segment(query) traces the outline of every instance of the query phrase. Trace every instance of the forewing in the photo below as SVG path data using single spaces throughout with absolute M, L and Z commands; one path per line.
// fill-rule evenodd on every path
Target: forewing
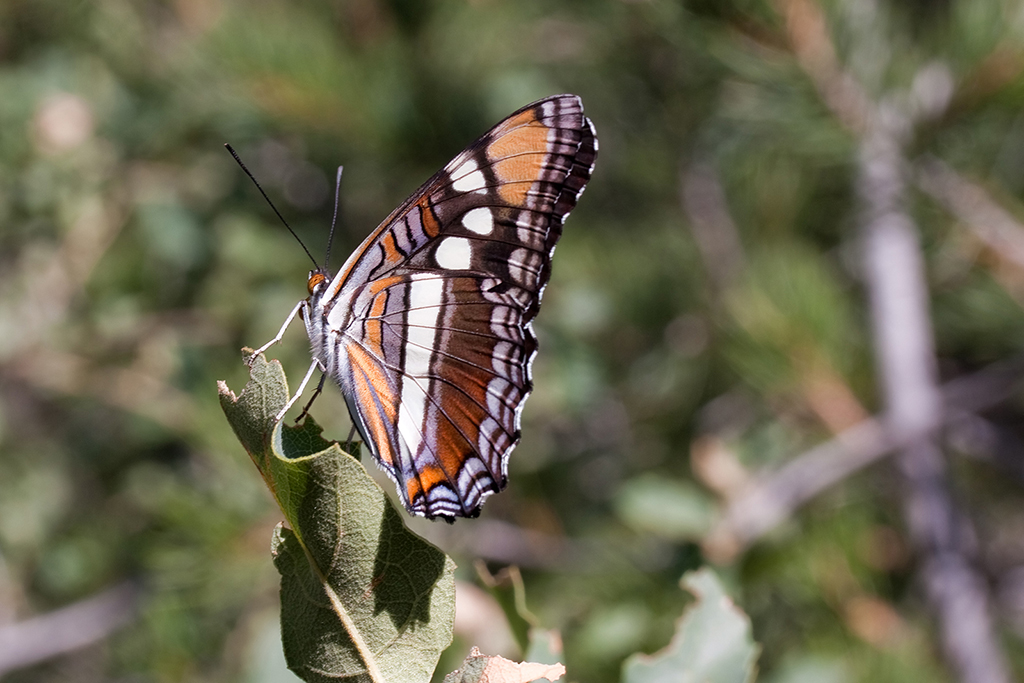
M 566 218 L 590 177 L 598 148 L 592 125 L 583 114 L 579 97 L 566 95 L 545 99 L 514 113 L 449 163 L 370 236 L 331 284 L 330 298 L 352 302 L 351 310 L 328 310 L 329 327 L 343 331 L 334 375 L 342 385 L 360 430 L 384 469 L 393 477 L 409 511 L 429 517 L 476 516 L 486 496 L 504 488 L 509 454 L 519 440 L 521 409 L 532 387 L 530 369 L 537 345 L 531 325 L 550 275 L 550 260 Z

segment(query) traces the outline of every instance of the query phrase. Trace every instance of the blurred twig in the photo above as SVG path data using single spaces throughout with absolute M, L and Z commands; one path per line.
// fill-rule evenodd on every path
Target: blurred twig
M 1018 267 L 1024 267 L 1024 226 L 994 200 L 989 195 L 982 187 L 964 178 L 942 161 L 933 157 L 926 157 L 917 164 L 915 178 L 917 186 L 953 214 L 979 239 L 1000 258 L 1011 261 Z
M 726 560 L 776 527 L 806 502 L 860 470 L 892 452 L 917 436 L 913 433 L 895 434 L 882 419 L 871 418 L 845 430 L 832 439 L 803 453 L 734 498 L 708 541 L 715 559 Z M 942 396 L 945 416 L 969 415 L 1005 401 L 1018 387 L 1024 377 L 1024 355 L 1011 360 L 994 364 L 974 374 L 951 381 L 942 388 Z M 937 423 L 923 426 L 926 433 L 943 425 Z
M 105 638 L 118 628 L 126 624 L 135 612 L 139 601 L 138 587 L 133 582 L 125 582 L 94 596 L 69 606 L 23 621 L 0 627 L 0 676 L 10 671 L 29 666 L 95 643 Z
M 794 53 L 801 67 L 808 76 L 825 104 L 845 127 L 855 132 L 863 132 L 872 107 L 870 99 L 856 79 L 842 69 L 828 30 L 824 13 L 819 5 L 813 0 L 775 0 L 775 8 L 785 19 L 787 33 Z
M 194 423 L 195 403 L 190 395 L 173 386 L 162 377 L 155 376 L 141 363 L 137 367 L 119 368 L 103 367 L 78 354 L 64 353 L 45 347 L 41 347 L 30 353 L 24 353 L 6 368 L 6 374 L 20 378 L 38 389 L 73 396 L 92 396 L 101 402 L 131 413 L 145 417 L 172 430 L 184 432 Z

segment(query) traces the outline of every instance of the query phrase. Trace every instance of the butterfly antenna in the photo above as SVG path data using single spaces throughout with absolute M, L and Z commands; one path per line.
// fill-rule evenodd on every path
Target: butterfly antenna
M 343 170 L 343 166 L 339 166 L 337 170 L 336 181 L 336 189 L 333 214 L 325 259 L 325 267 L 329 267 L 329 258 L 333 242 L 333 238 L 337 221 L 339 206 L 340 186 Z
M 287 222 L 262 188 L 254 176 L 242 161 L 230 144 L 225 143 L 225 147 L 233 157 L 238 164 L 255 185 L 261 194 L 287 229 L 299 243 L 318 271 L 320 267 L 306 246 Z

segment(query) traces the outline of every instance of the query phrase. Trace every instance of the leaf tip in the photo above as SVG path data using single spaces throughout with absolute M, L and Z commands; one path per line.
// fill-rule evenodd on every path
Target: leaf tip
M 237 402 L 238 398 L 236 394 L 230 389 L 224 380 L 217 380 L 217 388 L 218 394 L 222 401 L 228 401 L 232 403 Z

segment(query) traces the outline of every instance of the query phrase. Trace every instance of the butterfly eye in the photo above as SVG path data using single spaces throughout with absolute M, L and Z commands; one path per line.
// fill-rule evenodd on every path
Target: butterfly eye
M 310 295 L 313 295 L 315 289 L 319 285 L 325 281 L 326 277 L 322 273 L 318 272 L 314 272 L 309 278 L 307 285 L 308 291 Z

